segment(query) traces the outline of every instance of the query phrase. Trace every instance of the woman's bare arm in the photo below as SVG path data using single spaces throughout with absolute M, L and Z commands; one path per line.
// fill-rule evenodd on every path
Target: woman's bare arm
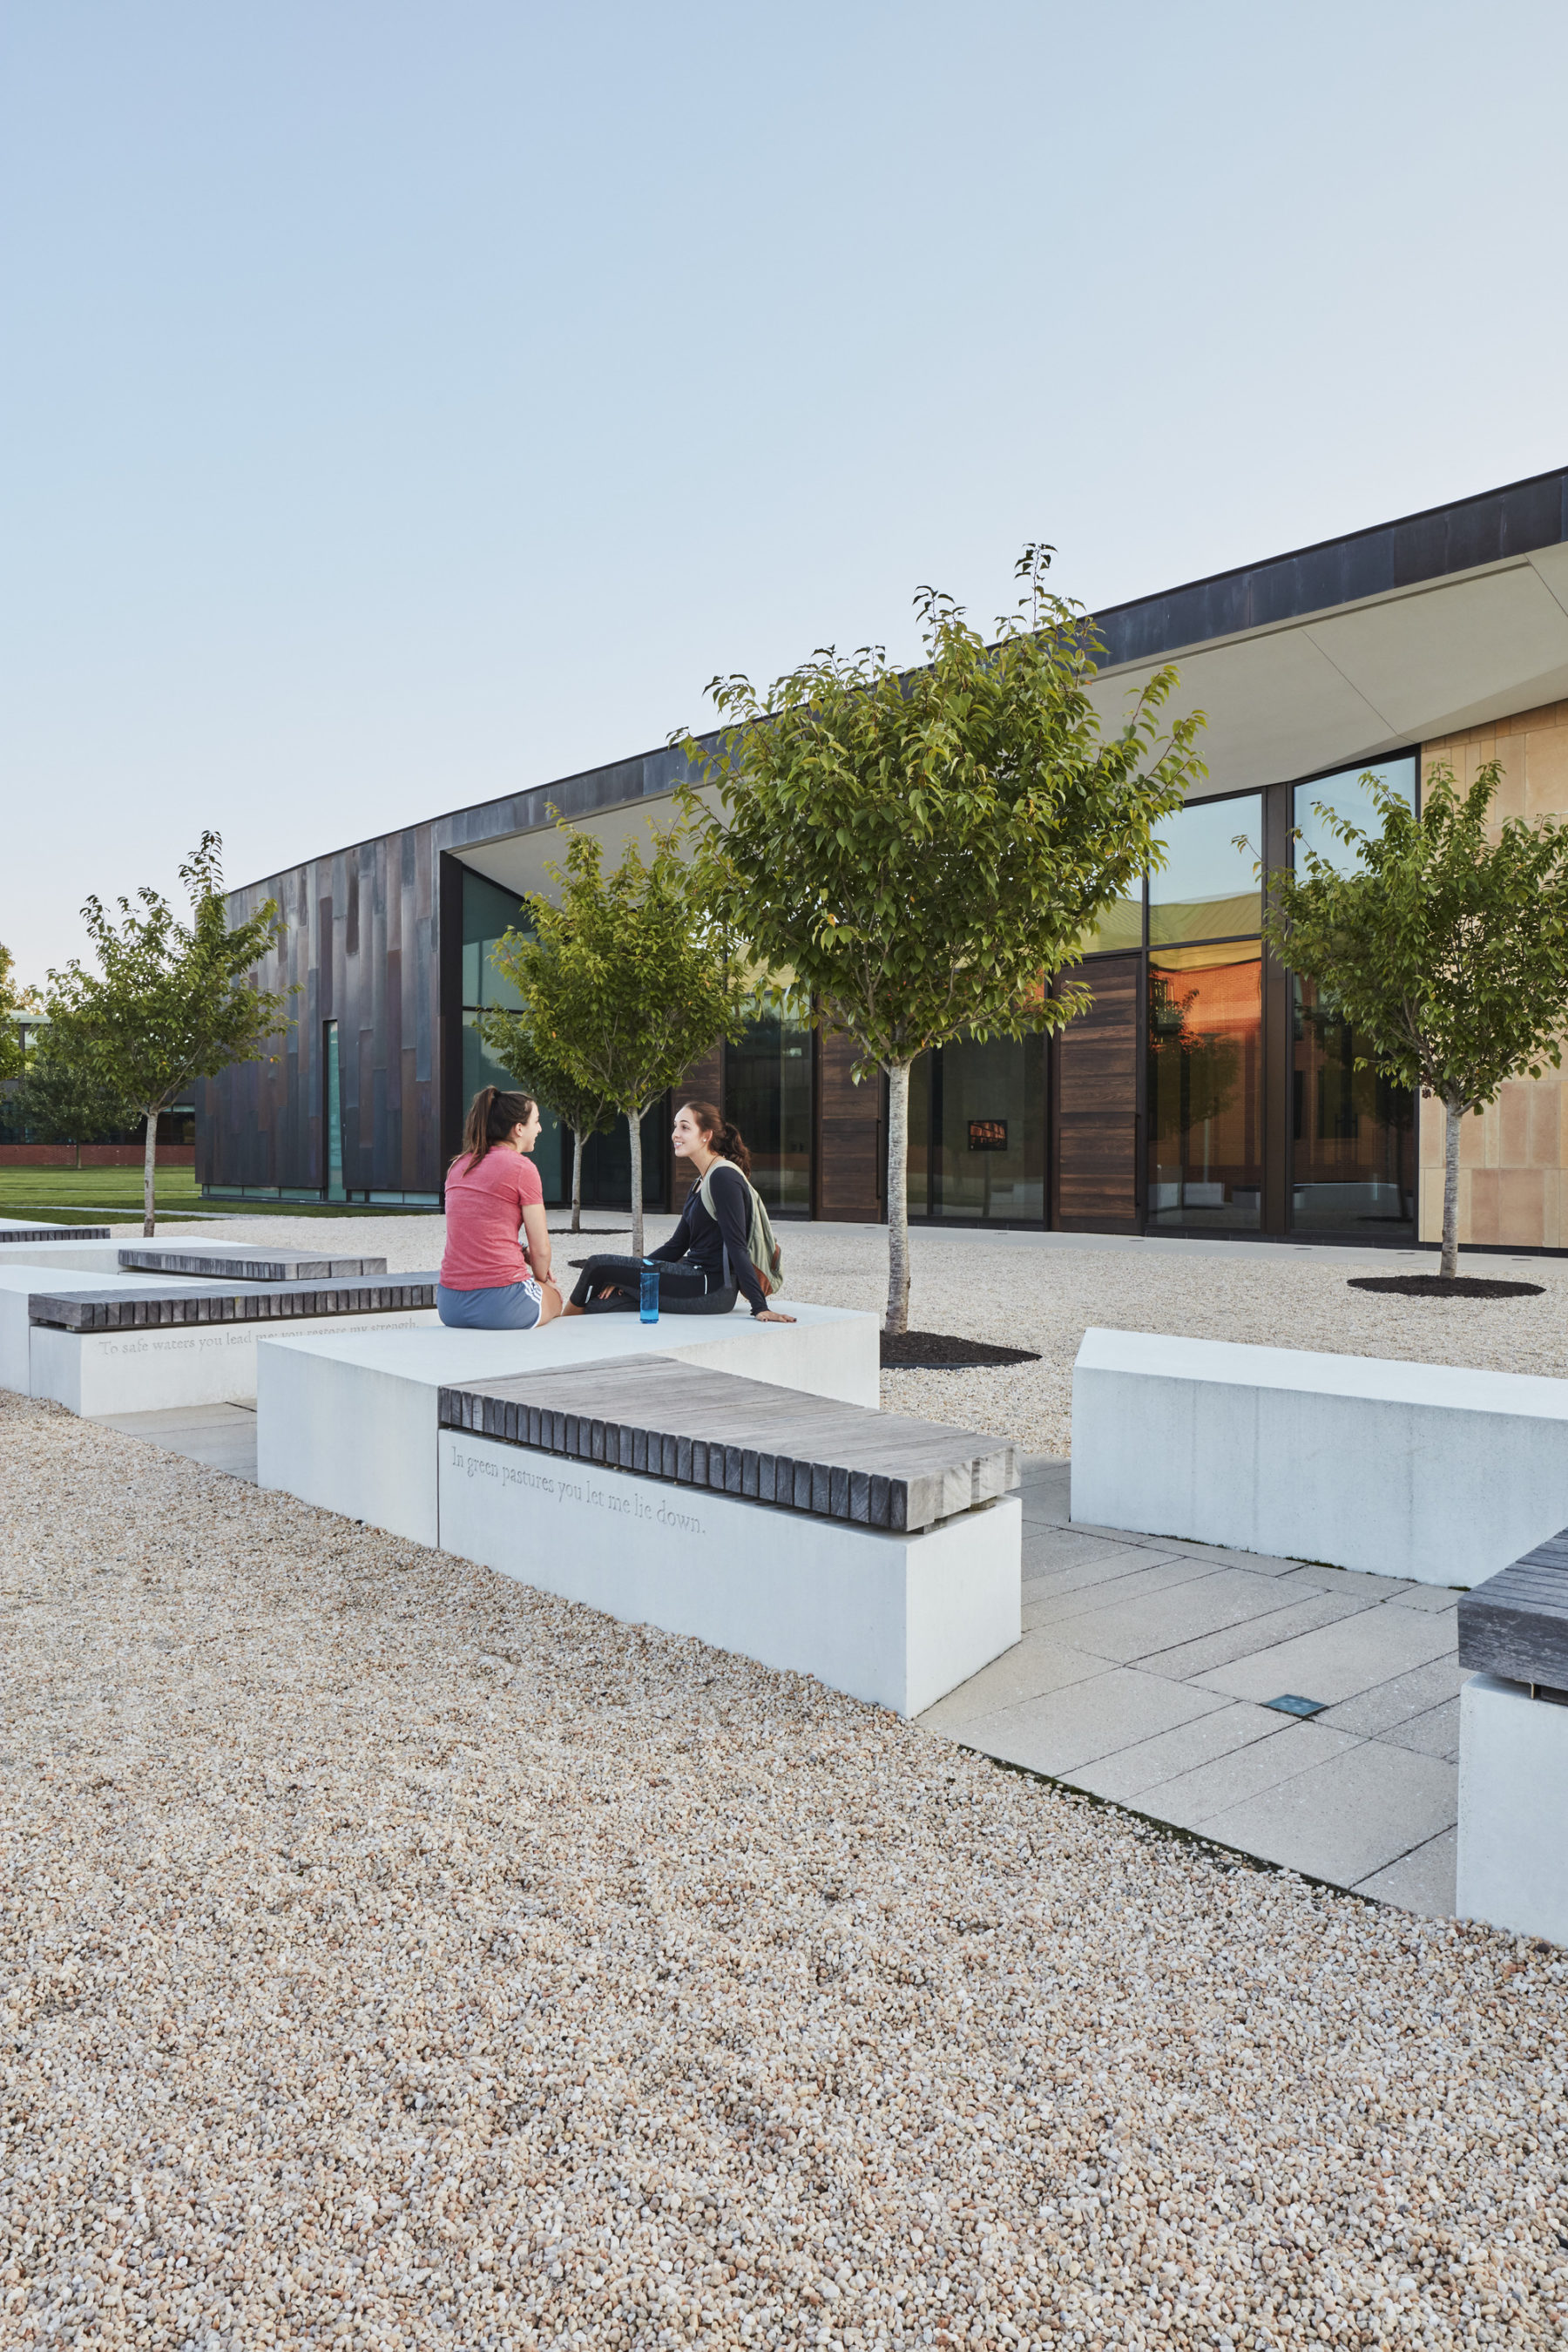
M 552 1280 L 552 1249 L 545 1208 L 542 1203 L 530 1202 L 524 1206 L 522 1213 L 527 1253 L 534 1278 L 542 1284 Z

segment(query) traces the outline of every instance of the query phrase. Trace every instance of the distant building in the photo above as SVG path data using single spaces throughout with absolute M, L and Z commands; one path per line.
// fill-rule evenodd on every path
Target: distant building
M 1502 811 L 1568 815 L 1568 468 L 1117 607 L 1097 616 L 1108 649 L 1094 697 L 1108 719 L 1156 665 L 1179 665 L 1182 705 L 1207 711 L 1207 782 L 1168 826 L 1166 869 L 1107 919 L 1084 965 L 1096 1003 L 1058 1040 L 947 1046 L 915 1071 L 908 1182 L 911 1215 L 937 1223 L 1381 1241 L 1434 1236 L 1440 1226 L 1441 1133 L 1436 1108 L 1352 1068 L 1353 1041 L 1261 947 L 1254 855 L 1289 862 L 1293 827 L 1324 841 L 1314 803 L 1356 812 L 1367 767 L 1414 796 L 1430 761 L 1447 759 L 1463 780 L 1494 755 L 1505 767 Z M 648 814 L 667 814 L 680 762 L 662 750 L 440 817 L 312 860 L 232 894 L 236 916 L 275 896 L 289 929 L 262 983 L 300 983 L 297 1024 L 277 1062 L 243 1065 L 200 1090 L 197 1172 L 213 1192 L 435 1202 L 470 1092 L 489 1076 L 476 1018 L 498 992 L 487 953 L 558 849 L 550 808 L 601 835 L 611 856 Z M 883 1216 L 881 1089 L 852 1086 L 847 1042 L 813 1034 L 786 1003 L 704 1060 L 689 1087 L 719 1098 L 752 1143 L 761 1186 L 775 1212 L 846 1222 Z M 1568 1248 L 1568 1080 L 1517 1081 L 1464 1131 L 1460 1238 L 1476 1244 Z M 593 1146 L 585 1198 L 625 1206 L 629 1158 L 623 1135 Z M 647 1122 L 648 1202 L 677 1198 L 663 1105 Z M 537 1154 L 550 1199 L 564 1197 L 570 1158 L 552 1129 Z

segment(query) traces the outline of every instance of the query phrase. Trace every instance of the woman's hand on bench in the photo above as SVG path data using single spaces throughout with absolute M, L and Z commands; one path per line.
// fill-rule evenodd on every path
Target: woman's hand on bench
M 759 1321 L 789 1324 L 794 1324 L 796 1319 L 792 1316 L 770 1309 L 763 1309 L 753 1313 L 752 1319 Z

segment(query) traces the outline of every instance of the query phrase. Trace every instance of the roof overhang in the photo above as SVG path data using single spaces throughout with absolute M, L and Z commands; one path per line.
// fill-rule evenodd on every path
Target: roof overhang
M 1179 687 L 1166 710 L 1172 717 L 1202 709 L 1208 718 L 1200 750 L 1210 772 L 1194 796 L 1206 796 L 1346 767 L 1568 696 L 1568 545 L 1558 545 L 1447 576 L 1102 670 L 1091 692 L 1104 724 L 1115 723 L 1150 675 L 1169 662 L 1179 671 Z

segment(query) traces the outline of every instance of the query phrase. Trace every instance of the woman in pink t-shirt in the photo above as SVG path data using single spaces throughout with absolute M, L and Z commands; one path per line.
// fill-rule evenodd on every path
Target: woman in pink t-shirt
M 465 1124 L 463 1150 L 448 1168 L 446 1185 L 447 1242 L 436 1295 L 442 1324 L 471 1328 L 525 1329 L 547 1323 L 562 1314 L 562 1298 L 551 1274 L 551 1248 L 539 1172 L 529 1156 L 540 1132 L 540 1113 L 531 1097 L 485 1087 L 474 1097 Z M 526 1256 L 519 1232 L 526 1233 Z

